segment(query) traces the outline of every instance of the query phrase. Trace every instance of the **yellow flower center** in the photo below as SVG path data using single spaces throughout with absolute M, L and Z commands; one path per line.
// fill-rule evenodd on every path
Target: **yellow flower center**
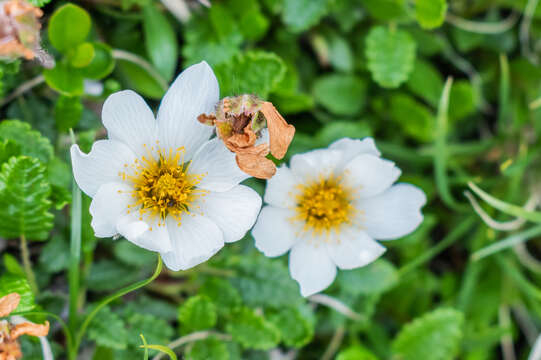
M 132 211 L 138 211 L 142 221 L 143 215 L 148 214 L 152 218 L 159 217 L 158 226 L 164 225 L 167 216 L 171 216 L 180 226 L 183 214 L 190 214 L 196 207 L 194 202 L 209 192 L 205 190 L 197 189 L 196 185 L 204 178 L 205 174 L 192 174 L 188 172 L 191 161 L 184 163 L 185 148 L 170 149 L 166 151 L 158 147 L 149 149 L 145 144 L 147 155 L 135 160 L 131 165 L 125 164 L 126 168 L 132 171 L 119 173 L 122 179 L 130 182 L 134 190 L 130 192 L 135 201 L 133 204 L 128 205 L 128 214 Z
M 341 224 L 351 224 L 353 216 L 356 210 L 351 204 L 353 191 L 342 184 L 340 177 L 331 176 L 326 179 L 321 179 L 305 185 L 298 185 L 299 192 L 296 198 L 296 213 L 294 220 L 300 221 L 304 222 L 303 231 L 307 231 L 312 230 L 315 234 L 328 233 L 332 230 L 339 232 Z

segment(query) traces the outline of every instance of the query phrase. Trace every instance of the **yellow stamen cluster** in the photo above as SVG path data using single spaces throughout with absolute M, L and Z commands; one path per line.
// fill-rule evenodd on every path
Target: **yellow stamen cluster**
M 205 175 L 201 174 L 189 174 L 188 170 L 191 162 L 184 162 L 185 148 L 181 147 L 174 150 L 165 151 L 157 146 L 149 148 L 145 145 L 147 155 L 135 160 L 131 165 L 125 164 L 126 171 L 118 173 L 122 179 L 130 182 L 134 190 L 130 192 L 135 201 L 133 204 L 128 205 L 128 213 L 138 210 L 141 221 L 146 213 L 153 219 L 158 216 L 158 226 L 164 225 L 166 217 L 170 216 L 177 221 L 178 225 L 181 225 L 182 214 L 191 214 L 196 207 L 194 204 L 195 200 L 205 195 L 207 191 L 196 188 Z
M 344 224 L 351 224 L 355 208 L 351 205 L 352 195 L 352 191 L 343 185 L 340 177 L 331 176 L 325 179 L 321 179 L 305 185 L 298 185 L 298 194 L 296 197 L 296 215 L 293 220 L 304 222 L 303 231 L 312 231 L 317 235 L 324 233 L 329 234 L 331 230 L 340 231 L 340 226 Z

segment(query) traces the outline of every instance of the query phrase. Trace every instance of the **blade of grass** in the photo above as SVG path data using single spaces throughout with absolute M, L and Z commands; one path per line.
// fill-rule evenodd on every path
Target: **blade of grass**
M 499 98 L 499 102 L 498 123 L 500 131 L 504 131 L 508 123 L 509 105 L 509 84 L 510 80 L 509 69 L 509 65 L 507 57 L 505 54 L 500 54 L 499 61 L 500 59 L 500 75 L 501 73 L 500 81 Z
M 492 255 L 501 251 L 512 247 L 518 244 L 526 241 L 536 236 L 541 235 L 541 225 L 538 225 L 522 232 L 512 235 L 501 240 L 497 242 L 487 246 L 473 253 L 471 256 L 472 261 L 477 261 L 488 256 Z
M 467 184 L 473 192 L 482 199 L 490 205 L 499 210 L 509 215 L 521 218 L 534 222 L 541 223 L 541 212 L 529 211 L 526 210 L 522 207 L 505 202 L 494 197 L 484 191 L 472 182 L 471 181 Z

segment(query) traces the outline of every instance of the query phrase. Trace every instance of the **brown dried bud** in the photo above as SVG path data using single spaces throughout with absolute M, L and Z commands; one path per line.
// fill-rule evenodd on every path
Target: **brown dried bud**
M 24 58 L 28 60 L 36 58 L 46 67 L 55 66 L 51 56 L 46 53 L 40 46 L 40 33 L 41 25 L 38 20 L 43 14 L 42 10 L 34 6 L 23 0 L 10 0 L 6 1 L 0 1 L 0 58 L 7 60 L 14 60 L 18 58 Z
M 11 332 L 11 338 L 16 339 L 22 335 L 27 335 L 39 337 L 48 335 L 49 329 L 49 322 L 47 321 L 43 324 L 38 324 L 27 322 L 19 324 L 14 326 L 13 330 Z
M 276 167 L 272 161 L 265 157 L 270 153 L 279 160 L 284 157 L 295 133 L 295 128 L 286 122 L 270 102 L 266 102 L 253 95 L 243 95 L 235 97 L 226 97 L 218 103 L 214 114 L 200 114 L 197 119 L 204 124 L 216 127 L 217 136 L 222 140 L 227 148 L 236 154 L 236 160 L 240 169 L 246 173 L 257 178 L 268 179 L 276 173 Z M 266 126 L 269 131 L 269 140 L 262 139 L 262 131 Z

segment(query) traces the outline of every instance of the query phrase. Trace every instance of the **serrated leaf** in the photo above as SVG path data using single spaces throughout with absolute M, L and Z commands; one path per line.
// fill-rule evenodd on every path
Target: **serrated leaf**
M 14 141 L 12 140 L 7 139 L 0 141 L 0 165 L 8 160 L 13 156 L 17 156 L 21 154 L 21 146 Z
M 276 87 L 283 78 L 286 71 L 285 65 L 280 57 L 273 53 L 258 51 L 249 51 L 235 57 L 226 63 L 218 65 L 214 69 L 220 84 L 221 97 L 246 93 L 253 93 L 263 98 L 268 97 L 269 93 Z
M 282 14 L 282 20 L 290 30 L 297 33 L 306 30 L 312 26 L 317 24 L 325 14 L 327 9 L 328 0 L 289 0 L 284 2 L 284 8 Z
M 405 325 L 394 340 L 392 344 L 393 359 L 408 360 L 428 359 L 435 360 L 449 360 L 453 359 L 457 356 L 461 339 L 463 335 L 462 328 L 464 317 L 462 313 L 453 309 L 441 308 L 426 314 Z
M 269 26 L 269 21 L 261 11 L 258 0 L 228 0 L 226 5 L 230 13 L 236 15 L 237 24 L 245 39 L 252 41 L 256 41 L 264 36 Z
M 178 319 L 184 332 L 187 333 L 212 328 L 216 324 L 217 316 L 216 307 L 208 297 L 203 295 L 197 295 L 192 297 L 191 297 L 180 306 L 178 312 Z
M 226 344 L 222 341 L 218 339 L 213 338 L 209 338 L 201 341 L 196 342 L 190 349 L 187 354 L 187 359 L 194 360 L 230 360 L 229 352 Z
M 230 279 L 232 285 L 236 287 L 246 304 L 250 306 L 269 306 L 277 308 L 284 306 L 290 306 L 302 302 L 302 300 L 297 283 L 290 278 L 288 268 L 278 261 L 273 261 L 261 255 L 254 255 L 250 257 L 246 256 L 238 258 L 231 258 L 229 266 L 237 271 L 237 276 Z
M 23 236 L 30 240 L 45 240 L 53 226 L 53 216 L 49 211 L 52 204 L 48 197 L 52 191 L 46 177 L 46 170 L 39 160 L 25 156 L 13 157 L 7 162 L 3 164 L 0 173 L 0 236 L 7 238 L 16 238 Z
M 19 294 L 21 298 L 18 306 L 13 312 L 23 312 L 30 311 L 35 308 L 35 304 L 34 295 L 28 282 L 25 276 L 10 274 L 5 274 L 0 277 L 0 298 L 6 295 L 14 292 Z
M 49 140 L 37 131 L 32 129 L 29 124 L 18 120 L 5 120 L 0 123 L 0 139 L 5 141 L 7 140 L 16 143 L 20 148 L 20 155 L 24 155 L 37 158 L 44 163 L 48 163 L 53 156 L 53 148 Z
M 216 306 L 217 312 L 220 314 L 228 314 L 241 306 L 241 297 L 237 289 L 232 286 L 226 279 L 213 277 L 207 279 L 199 290 L 199 295 L 204 295 L 211 299 Z
M 173 328 L 165 320 L 149 314 L 131 313 L 124 319 L 128 329 L 128 343 L 134 346 L 140 346 L 141 343 L 140 334 L 144 335 L 148 343 L 157 344 L 168 344 L 174 333 Z
M 88 329 L 88 338 L 95 341 L 98 346 L 102 346 L 114 349 L 118 349 L 122 350 L 126 348 L 128 344 L 128 332 L 126 329 L 126 325 L 120 316 L 112 311 L 108 306 L 106 306 L 98 312 L 96 316 L 92 321 Z
M 382 26 L 373 27 L 366 38 L 366 44 L 365 55 L 367 59 L 367 65 L 372 75 L 373 80 L 381 86 L 387 88 L 395 88 L 399 86 L 407 80 L 414 66 L 416 45 L 408 33 L 399 29 L 392 29 Z
M 289 307 L 285 307 L 271 312 L 267 315 L 269 321 L 275 325 L 277 329 L 281 332 L 281 336 L 283 343 L 289 347 L 295 347 L 299 348 L 309 343 L 313 337 L 314 333 L 314 324 L 299 311 L 295 308 Z
M 367 86 L 365 81 L 352 75 L 331 74 L 320 77 L 315 82 L 313 91 L 315 100 L 331 112 L 337 115 L 354 115 L 360 112 L 364 106 Z
M 234 340 L 240 343 L 243 347 L 262 350 L 267 350 L 276 346 L 280 340 L 280 332 L 273 324 L 265 320 L 262 316 L 257 314 L 251 308 L 243 308 L 236 312 L 230 321 L 226 324 L 226 331 L 231 334 Z
M 442 25 L 445 19 L 445 15 L 447 10 L 447 5 L 446 0 L 416 0 L 415 5 L 415 10 L 416 18 L 418 22 L 423 28 L 428 29 L 433 29 L 438 27 Z
M 13 275 L 15 275 L 25 277 L 25 273 L 23 267 L 22 267 L 14 256 L 8 253 L 4 253 L 3 258 L 3 260 L 4 266 L 7 272 Z

